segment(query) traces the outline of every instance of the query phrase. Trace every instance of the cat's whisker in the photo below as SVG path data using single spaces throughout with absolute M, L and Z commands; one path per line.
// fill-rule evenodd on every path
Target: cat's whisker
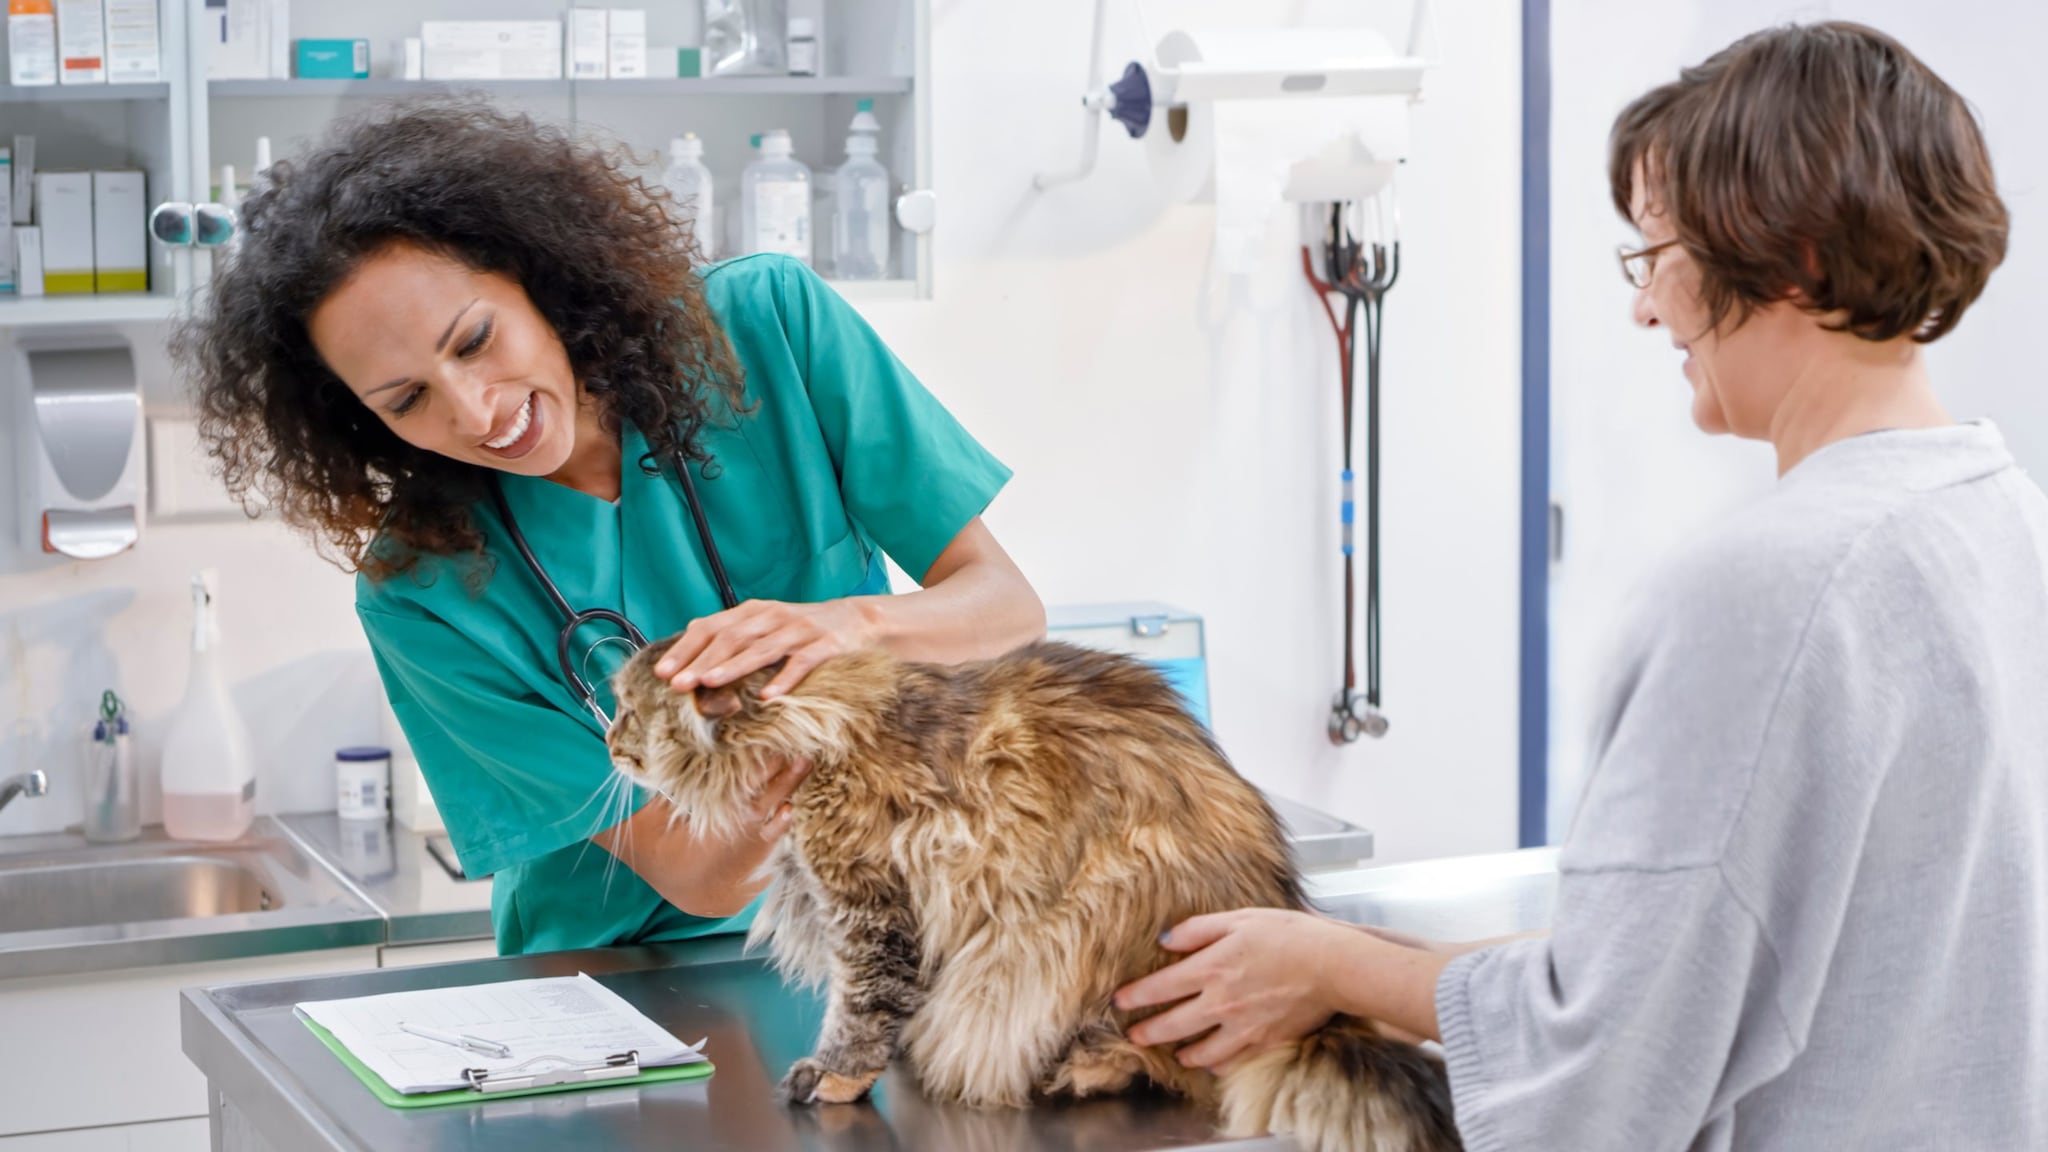
M 623 777 L 615 772 L 607 776 L 606 781 L 594 789 L 590 797 L 571 814 L 572 819 L 587 809 L 594 803 L 599 805 L 598 810 L 601 820 L 598 830 L 600 832 L 615 826 L 616 820 L 602 820 L 603 816 L 610 810 L 612 795 L 623 782 Z M 592 838 L 585 838 L 573 866 L 573 870 L 580 870 L 586 855 L 593 843 Z

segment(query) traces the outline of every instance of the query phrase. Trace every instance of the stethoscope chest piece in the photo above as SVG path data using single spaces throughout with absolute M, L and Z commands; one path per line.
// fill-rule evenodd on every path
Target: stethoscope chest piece
M 1357 742 L 1362 736 L 1383 737 L 1391 726 L 1385 714 L 1372 706 L 1363 694 L 1346 690 L 1338 693 L 1332 704 L 1327 733 L 1332 743 L 1340 746 Z

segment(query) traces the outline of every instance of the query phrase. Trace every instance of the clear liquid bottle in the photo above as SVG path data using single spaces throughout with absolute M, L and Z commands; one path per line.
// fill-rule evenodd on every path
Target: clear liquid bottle
M 670 163 L 663 176 L 663 183 L 677 206 L 698 257 L 706 261 L 714 259 L 715 217 L 715 194 L 712 174 L 702 161 L 703 143 L 693 132 L 672 140 L 670 147 Z
M 163 816 L 166 833 L 177 840 L 234 840 L 247 830 L 254 818 L 255 772 L 246 730 L 228 695 L 218 664 L 217 631 L 213 624 L 215 605 L 213 572 L 196 573 L 192 582 L 193 617 L 192 658 L 184 698 L 168 723 L 162 761 Z
M 883 278 L 888 267 L 890 244 L 889 200 L 890 182 L 886 168 L 876 159 L 877 144 L 872 135 L 856 133 L 847 141 L 848 161 L 834 174 L 833 265 L 835 277 L 845 280 L 873 280 Z
M 793 149 L 788 131 L 776 130 L 763 134 L 760 158 L 747 166 L 741 177 L 741 207 L 743 244 L 745 253 L 783 253 L 811 264 L 811 170 L 792 156 Z

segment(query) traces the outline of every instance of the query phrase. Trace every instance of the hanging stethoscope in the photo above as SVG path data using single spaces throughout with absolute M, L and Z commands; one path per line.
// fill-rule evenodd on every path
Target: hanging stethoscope
M 604 641 L 621 644 L 633 653 L 649 643 L 643 633 L 621 613 L 608 609 L 575 610 L 541 566 L 518 525 L 495 474 L 489 483 L 495 506 L 521 558 L 565 621 L 557 636 L 558 664 L 564 679 L 581 702 L 607 732 L 612 722 L 598 703 L 594 687 L 584 678 L 573 657 L 575 633 L 587 625 L 600 622 L 616 627 L 622 635 Z M 670 459 L 677 474 L 723 606 L 728 610 L 739 604 L 723 566 L 691 474 L 679 449 Z
M 1344 566 L 1344 680 L 1331 705 L 1328 734 L 1334 744 L 1350 744 L 1363 735 L 1384 736 L 1389 722 L 1381 710 L 1379 538 L 1380 390 L 1380 355 L 1384 297 L 1399 274 L 1398 204 L 1391 204 L 1391 229 L 1381 213 L 1379 196 L 1369 201 L 1330 205 L 1321 243 L 1322 276 L 1317 275 L 1315 255 L 1308 244 L 1302 247 L 1303 273 L 1316 291 L 1337 341 L 1340 365 L 1343 454 L 1341 517 Z M 1356 628 L 1355 617 L 1353 457 L 1354 368 L 1359 316 L 1364 316 L 1367 437 L 1365 532 L 1366 542 L 1366 688 L 1358 694 L 1354 651 Z M 1329 297 L 1334 294 L 1345 302 L 1341 325 Z M 1371 240 L 1363 240 L 1367 212 L 1372 216 Z

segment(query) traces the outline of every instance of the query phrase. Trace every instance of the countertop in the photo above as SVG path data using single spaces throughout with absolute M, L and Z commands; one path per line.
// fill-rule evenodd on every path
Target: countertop
M 303 845 L 335 871 L 386 920 L 386 944 L 407 944 L 491 938 L 491 879 L 457 880 L 428 849 L 429 838 L 440 833 L 425 833 L 382 822 L 343 820 L 330 812 L 286 816 L 278 818 Z

